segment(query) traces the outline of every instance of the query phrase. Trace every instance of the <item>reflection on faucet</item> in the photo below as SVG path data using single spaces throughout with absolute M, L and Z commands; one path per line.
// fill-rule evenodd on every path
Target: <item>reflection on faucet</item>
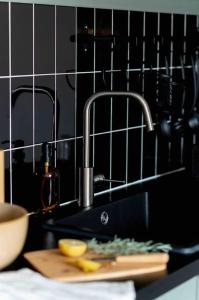
M 90 166 L 90 112 L 92 104 L 96 99 L 106 96 L 122 96 L 131 98 L 135 98 L 141 105 L 143 110 L 149 132 L 153 130 L 153 126 L 152 119 L 149 107 L 145 99 L 140 95 L 136 93 L 132 92 L 115 92 L 108 91 L 106 92 L 101 92 L 94 94 L 89 98 L 85 104 L 84 108 L 83 117 L 83 166 L 80 170 L 79 179 L 79 205 L 86 208 L 93 204 L 93 186 L 94 182 L 93 173 L 93 167 Z
M 12 107 L 14 107 L 16 103 L 18 96 L 23 93 L 32 93 L 34 92 L 38 94 L 44 94 L 48 97 L 52 104 L 53 111 L 52 130 L 52 141 L 55 141 L 55 127 L 56 129 L 56 135 L 58 134 L 59 118 L 60 109 L 60 105 L 58 99 L 57 100 L 55 104 L 55 92 L 51 89 L 46 87 L 34 86 L 36 87 L 30 86 L 21 86 L 13 90 L 12 91 Z M 56 104 L 56 108 L 55 110 L 55 106 Z M 55 118 L 56 115 L 56 120 Z M 56 123 L 56 127 L 55 125 Z

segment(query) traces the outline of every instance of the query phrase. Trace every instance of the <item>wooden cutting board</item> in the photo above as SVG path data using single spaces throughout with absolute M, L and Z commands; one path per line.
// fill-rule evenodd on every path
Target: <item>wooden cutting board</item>
M 134 276 L 150 274 L 151 273 L 160 272 L 166 270 L 169 257 L 167 253 L 156 253 L 153 259 L 153 254 L 146 254 L 136 255 L 139 259 L 138 261 L 124 262 L 103 262 L 102 267 L 98 270 L 94 272 L 86 273 L 77 268 L 72 262 L 71 264 L 71 258 L 68 258 L 60 253 L 58 249 L 51 249 L 49 250 L 42 250 L 38 251 L 28 252 L 24 254 L 25 259 L 38 271 L 47 277 L 61 281 L 68 282 L 81 282 L 101 280 L 120 279 L 133 278 Z M 90 259 L 101 257 L 100 255 L 95 254 L 87 252 L 83 257 Z M 72 260 L 74 261 L 74 257 Z

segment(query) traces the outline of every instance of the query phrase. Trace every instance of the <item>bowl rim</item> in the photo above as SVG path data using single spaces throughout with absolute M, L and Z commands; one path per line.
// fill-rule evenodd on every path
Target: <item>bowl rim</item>
M 28 218 L 28 214 L 27 210 L 23 207 L 19 205 L 15 204 L 8 203 L 6 202 L 2 202 L 4 203 L 0 203 L 0 208 L 1 210 L 1 206 L 6 206 L 11 208 L 15 208 L 19 209 L 22 213 L 20 216 L 14 219 L 9 220 L 0 222 L 0 226 L 3 226 L 9 224 L 7 223 L 11 223 L 21 220 L 19 219 Z

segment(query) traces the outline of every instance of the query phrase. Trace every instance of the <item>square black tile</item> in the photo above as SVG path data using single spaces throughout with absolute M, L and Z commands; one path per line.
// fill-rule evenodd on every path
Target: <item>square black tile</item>
M 10 151 L 6 151 L 7 152 L 4 152 L 5 168 L 5 201 L 9 203 L 10 203 L 12 195 L 11 196 L 11 191 L 10 187 L 11 185 L 10 178 L 11 180 L 10 175 Z
M 76 198 L 76 192 L 75 187 L 76 189 L 77 180 L 76 178 L 78 170 L 76 170 L 75 159 L 75 145 L 76 141 L 74 140 L 68 140 L 57 143 L 57 168 L 60 174 L 60 202 L 65 202 L 69 200 L 72 200 Z
M 35 74 L 47 74 L 55 72 L 55 6 L 39 5 L 35 5 L 35 18 L 34 22 L 35 26 Z
M 157 102 L 158 101 L 158 97 L 157 88 L 158 88 L 157 83 L 157 73 L 155 70 L 153 71 L 146 70 L 143 78 L 144 80 L 144 97 L 148 104 L 150 109 L 153 121 L 155 121 L 156 117 L 156 114 L 159 109 L 159 106 Z
M 75 39 L 77 43 L 77 71 L 89 71 L 93 70 L 94 66 L 94 42 L 93 38 L 94 18 L 94 9 L 90 8 L 77 8 L 77 37 L 75 37 Z
M 197 21 L 197 17 L 193 15 L 187 15 L 186 23 L 187 21 L 186 28 L 186 64 L 191 64 L 192 58 L 193 57 L 195 56 L 195 51 L 197 50 L 198 46 L 198 38 Z
M 159 55 L 160 53 L 159 61 L 160 67 L 166 67 L 165 57 L 167 60 L 168 64 L 170 64 L 170 58 L 171 40 L 171 14 L 161 13 L 160 16 L 160 38 L 161 36 L 160 42 L 160 46 Z
M 0 34 L 1 38 L 0 43 L 0 76 L 7 76 L 9 73 L 9 20 L 8 3 L 0 3 Z
M 168 172 L 169 168 L 169 164 L 170 148 L 170 141 L 165 137 L 161 135 L 159 137 L 158 135 L 157 152 L 157 174 L 161 174 L 167 172 Z
M 9 117 L 10 119 L 9 112 L 9 79 L 0 79 L 0 88 L 1 92 L 0 97 L 0 109 L 1 113 L 0 122 L 0 140 L 1 148 L 4 149 L 10 148 L 9 147 Z
M 105 178 L 110 178 L 110 134 L 105 134 L 101 135 L 98 135 L 94 137 L 95 144 L 94 145 L 94 175 L 98 175 L 101 174 L 105 176 Z M 96 183 L 94 187 L 94 190 L 96 193 L 109 188 L 109 183 L 102 182 L 100 183 Z
M 32 74 L 33 70 L 33 6 L 28 4 L 19 4 L 13 3 L 11 6 L 11 30 L 12 50 L 11 54 L 12 60 L 11 73 L 14 75 L 28 74 Z
M 83 165 L 83 141 L 82 136 L 80 139 L 79 137 L 75 140 L 76 144 L 76 160 L 77 176 L 79 172 L 79 167 L 80 169 Z
M 146 51 L 145 52 L 145 68 L 152 68 L 156 67 L 157 63 L 157 38 L 156 40 L 158 29 L 158 14 L 156 13 L 146 13 L 145 20 L 145 47 Z
M 185 20 L 184 15 L 180 15 L 174 14 L 173 35 L 173 49 L 174 47 L 173 56 L 173 65 L 175 66 L 179 66 L 181 62 L 180 61 L 181 57 L 183 57 L 184 47 L 185 44 L 183 43 L 185 42 L 184 37 L 184 24 Z
M 132 99 L 129 100 L 129 113 L 128 120 L 129 118 L 128 124 L 129 127 L 140 126 L 142 123 L 142 108 L 140 104 L 137 100 L 132 98 Z M 131 72 L 130 77 L 129 85 L 130 87 L 130 91 L 135 92 L 141 95 L 142 95 L 142 93 L 144 82 L 137 72 Z
M 52 120 L 55 120 L 54 115 L 55 109 L 54 111 L 55 103 L 55 77 L 53 76 L 38 76 L 40 77 L 35 77 L 35 133 L 34 131 L 35 137 L 35 143 L 41 143 L 47 141 L 51 141 L 54 139 L 55 133 L 55 122 Z M 41 93 L 40 91 L 36 92 L 38 88 L 42 89 L 44 92 Z
M 113 68 L 116 69 L 121 69 L 125 71 L 127 67 L 128 51 L 128 38 L 127 40 L 128 34 L 128 13 L 127 11 L 123 11 L 115 10 L 113 14 L 113 33 L 117 38 L 117 39 L 115 43 L 112 47 L 113 55 Z
M 122 131 L 124 132 L 114 132 L 112 135 L 112 158 L 111 156 L 112 162 L 112 179 L 113 179 L 126 182 L 125 181 L 126 177 L 126 161 L 127 157 L 126 156 L 127 144 L 128 146 L 127 141 L 126 136 L 127 138 L 126 131 Z M 125 183 L 117 183 L 119 184 L 114 183 L 113 186 L 124 184 Z
M 110 97 L 101 97 L 100 99 L 96 99 L 94 107 L 95 107 L 95 133 L 103 132 L 111 130 L 110 129 L 110 122 L 111 104 Z M 106 72 L 105 74 L 99 73 L 95 74 L 95 92 L 100 92 L 108 90 L 112 90 L 110 89 L 111 81 L 111 76 L 112 76 L 110 72 Z
M 112 126 L 113 130 L 127 127 L 127 98 L 123 96 L 115 96 L 114 98 L 113 96 L 112 116 L 113 116 L 112 121 Z M 127 83 L 126 72 L 120 72 L 122 71 L 113 73 L 113 90 L 115 91 L 119 91 L 123 92 L 127 91 Z M 130 96 L 129 100 L 132 104 L 132 102 L 136 102 L 136 99 L 131 98 Z
M 75 135 L 76 110 L 75 95 L 75 75 L 57 75 L 56 80 L 56 84 L 57 106 L 58 104 L 57 109 L 59 109 L 59 115 L 57 115 L 58 119 L 57 118 L 58 134 L 57 139 L 61 139 L 65 138 L 74 137 Z M 69 86 L 68 81 L 71 81 Z M 73 85 L 73 87 L 71 86 L 70 85 Z
M 38 197 L 34 197 L 35 195 L 35 188 L 33 178 L 33 163 L 32 148 L 26 148 L 24 149 L 17 149 L 12 151 L 12 191 L 13 203 L 16 204 L 20 205 L 24 207 L 29 211 L 40 208 L 39 207 L 39 201 Z
M 33 144 L 33 96 L 32 92 L 26 92 L 22 89 L 24 86 L 32 88 L 33 82 L 33 77 L 22 77 L 20 78 L 12 78 L 11 82 L 12 96 L 12 142 L 14 147 L 15 143 L 19 140 L 23 141 L 25 146 Z M 19 87 L 22 91 L 18 92 L 17 88 L 18 90 Z
M 137 68 L 141 69 L 142 68 L 143 60 L 143 40 L 144 20 L 144 13 L 142 12 L 131 12 L 130 15 L 130 68 L 133 69 L 133 68 Z
M 143 132 L 144 136 L 143 141 L 143 178 L 145 178 L 150 177 L 155 175 L 155 158 L 156 160 L 155 153 L 155 133 L 153 132 L 148 133 L 145 127 Z
M 169 166 L 171 170 L 174 170 L 180 168 L 182 166 L 181 157 L 181 138 L 177 136 L 176 138 L 172 140 L 171 146 L 170 157 Z
M 57 63 L 56 70 L 57 73 L 64 73 L 70 71 L 75 71 L 75 66 L 76 50 L 75 43 L 71 41 L 71 37 L 76 33 L 76 9 L 73 7 L 67 7 L 57 6 L 56 9 L 56 22 L 57 20 L 56 29 L 56 48 L 57 46 L 56 53 L 56 59 Z
M 76 84 L 77 92 L 76 90 L 77 96 L 77 105 L 76 116 L 77 136 L 81 136 L 83 133 L 83 112 L 84 106 L 87 100 L 93 93 L 93 74 L 78 74 L 77 77 L 77 86 Z M 92 115 L 93 117 L 92 108 L 90 113 L 91 119 L 91 123 L 90 121 L 91 127 L 91 133 L 92 131 L 92 119 L 93 121 Z
M 141 129 L 131 129 L 133 130 L 129 130 L 128 137 L 128 182 L 133 182 L 141 179 L 141 158 L 142 160 L 141 153 Z
M 104 71 L 109 70 L 111 69 L 111 65 L 112 47 L 113 47 L 112 43 L 112 39 L 110 38 L 112 34 L 112 12 L 111 10 L 103 9 L 96 9 L 96 24 L 95 33 L 96 37 L 95 48 L 95 69 L 99 71 Z

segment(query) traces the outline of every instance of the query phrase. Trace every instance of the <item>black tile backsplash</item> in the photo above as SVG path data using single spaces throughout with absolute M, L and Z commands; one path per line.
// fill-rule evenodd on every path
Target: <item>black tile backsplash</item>
M 113 99 L 112 112 L 113 117 L 112 118 L 112 129 L 115 130 L 120 128 L 124 128 L 126 127 L 127 113 L 127 101 L 125 97 L 119 96 L 120 97 L 116 97 Z M 124 69 L 124 72 L 113 73 L 113 90 L 120 91 L 128 90 L 127 89 L 127 82 L 126 73 Z M 130 98 L 130 102 L 135 101 L 137 100 Z
M 1 35 L 0 44 L 0 76 L 4 76 L 9 75 L 9 25 L 8 18 L 9 14 L 8 3 L 0 3 L 0 37 Z
M 111 151 L 110 146 L 111 138 L 110 134 L 105 134 L 107 135 L 99 135 L 95 136 L 95 157 L 94 161 L 95 169 L 95 175 L 100 174 L 105 174 L 103 175 L 107 178 L 110 178 L 110 170 L 109 166 L 110 164 L 110 160 L 111 154 L 110 156 Z M 103 148 L 102 146 L 103 144 Z
M 128 44 L 125 40 L 125 37 L 129 36 L 128 35 L 128 12 L 126 11 L 114 11 L 113 16 L 113 33 L 115 36 L 124 37 L 124 39 L 121 39 L 117 41 L 112 45 L 113 59 L 113 67 L 115 70 L 120 69 L 124 69 L 125 72 L 125 70 L 127 66 L 128 54 Z
M 91 35 L 91 37 L 94 33 L 94 9 L 90 8 L 77 8 L 77 35 L 75 39 L 75 41 L 77 41 L 77 71 L 82 72 L 80 71 L 84 72 L 93 71 L 94 65 L 94 47 L 93 42 L 91 42 L 87 39 L 83 40 L 81 36 L 87 35 Z M 80 44 L 78 41 L 81 41 Z
M 65 74 L 67 75 L 58 75 L 56 78 L 56 90 L 57 112 L 57 139 L 60 140 L 58 139 L 74 138 L 75 136 L 75 117 L 76 111 L 75 113 L 76 106 L 75 99 L 76 77 L 76 75 L 71 75 Z
M 76 12 L 75 8 L 71 7 L 61 7 L 57 6 L 56 9 L 56 71 L 57 73 L 61 73 L 74 72 L 75 70 L 75 43 L 71 43 L 71 36 L 75 34 L 76 26 Z
M 35 70 L 34 70 L 36 74 L 44 74 L 55 73 L 55 7 L 51 6 L 43 5 L 35 5 L 34 14 L 34 23 L 35 27 L 34 34 L 34 40 L 35 46 L 34 44 L 35 58 Z
M 131 69 L 135 68 L 141 68 L 143 61 L 143 44 L 142 39 L 143 35 L 144 19 L 144 14 L 141 12 L 131 12 L 130 15 L 130 29 L 129 27 L 130 34 L 131 38 L 132 36 L 132 41 L 130 43 L 130 67 Z
M 117 180 L 126 182 L 126 149 L 127 151 L 126 142 L 126 131 L 121 131 L 123 132 L 114 132 L 111 137 L 111 157 L 112 157 L 111 161 L 112 167 L 111 178 Z
M 141 168 L 142 156 L 141 145 L 142 133 L 141 129 L 131 129 L 133 130 L 129 130 L 128 135 L 128 178 L 128 182 L 132 182 L 140 180 L 141 176 Z
M 110 41 L 104 41 L 102 38 L 103 35 L 108 36 L 112 34 L 112 10 L 98 9 L 96 10 L 95 25 L 96 23 L 95 30 L 95 34 L 98 39 L 96 39 L 95 46 L 95 69 L 102 72 L 102 71 L 111 70 L 111 64 L 112 46 L 112 42 Z M 104 89 L 110 88 L 109 84 L 108 79 L 103 80 L 105 81 L 103 88 Z M 103 76 L 107 78 L 107 75 Z
M 19 87 L 28 86 L 32 87 L 33 83 L 33 77 L 19 77 L 15 78 L 12 78 L 11 83 L 11 88 L 12 92 L 11 99 L 11 121 L 12 119 L 11 126 L 11 136 L 12 148 L 16 148 L 16 141 L 21 140 L 25 146 L 31 145 L 33 142 L 33 94 L 21 91 L 21 93 L 17 92 Z
M 33 9 L 32 5 L 26 4 L 12 4 L 11 17 L 11 57 L 12 55 L 11 74 L 16 75 L 33 74 Z
M 77 136 L 82 136 L 83 126 L 83 114 L 82 114 L 85 103 L 89 96 L 93 94 L 93 89 L 94 79 L 93 74 L 85 73 L 87 74 L 79 74 L 77 75 L 76 88 L 77 99 L 78 99 L 77 103 L 76 112 L 76 116 Z M 92 121 L 91 124 L 92 126 Z M 92 133 L 92 128 L 91 131 Z
M 108 183 L 95 186 L 95 193 L 105 192 L 119 186 L 124 187 L 177 171 L 182 168 L 190 169 L 192 162 L 192 147 L 199 142 L 198 128 L 190 129 L 188 119 L 193 116 L 194 106 L 198 109 L 198 103 L 194 101 L 194 71 L 197 71 L 198 45 L 198 17 L 187 15 L 128 11 L 117 10 L 30 4 L 22 4 L 3 2 L 0 6 L 0 132 L 1 147 L 5 150 L 6 172 L 6 200 L 26 206 L 29 210 L 38 208 L 40 204 L 36 173 L 41 169 L 42 142 L 49 141 L 56 145 L 56 165 L 61 175 L 61 203 L 76 198 L 78 194 L 78 169 L 82 164 L 82 148 L 83 108 L 88 97 L 97 92 L 109 90 L 120 91 L 134 91 L 145 97 L 151 109 L 155 130 L 152 134 L 146 133 L 145 122 L 140 105 L 136 100 L 119 97 L 97 99 L 91 111 L 91 144 L 92 162 L 95 167 L 94 174 L 102 173 L 107 178 L 126 181 L 125 183 L 113 184 Z
M 54 103 L 55 101 L 55 93 L 54 95 L 55 87 L 55 76 L 51 75 L 49 76 L 45 75 L 47 76 L 40 76 L 42 77 L 36 76 L 35 79 L 35 101 L 34 105 L 35 111 L 35 118 L 34 123 L 35 121 L 35 143 L 41 143 L 46 141 L 46 140 L 50 141 L 54 140 L 53 136 L 54 134 L 53 133 L 55 129 L 55 124 L 53 124 L 53 109 L 55 105 Z M 43 89 L 51 92 L 50 96 L 46 93 L 37 92 L 38 87 L 44 88 Z M 45 120 L 45 124 L 44 122 L 43 120 Z
M 9 147 L 9 79 L 7 78 L 1 78 L 0 81 L 0 89 L 1 93 L 0 108 L 1 113 L 0 124 L 0 141 L 1 145 L 0 147 L 3 149 L 8 149 Z

